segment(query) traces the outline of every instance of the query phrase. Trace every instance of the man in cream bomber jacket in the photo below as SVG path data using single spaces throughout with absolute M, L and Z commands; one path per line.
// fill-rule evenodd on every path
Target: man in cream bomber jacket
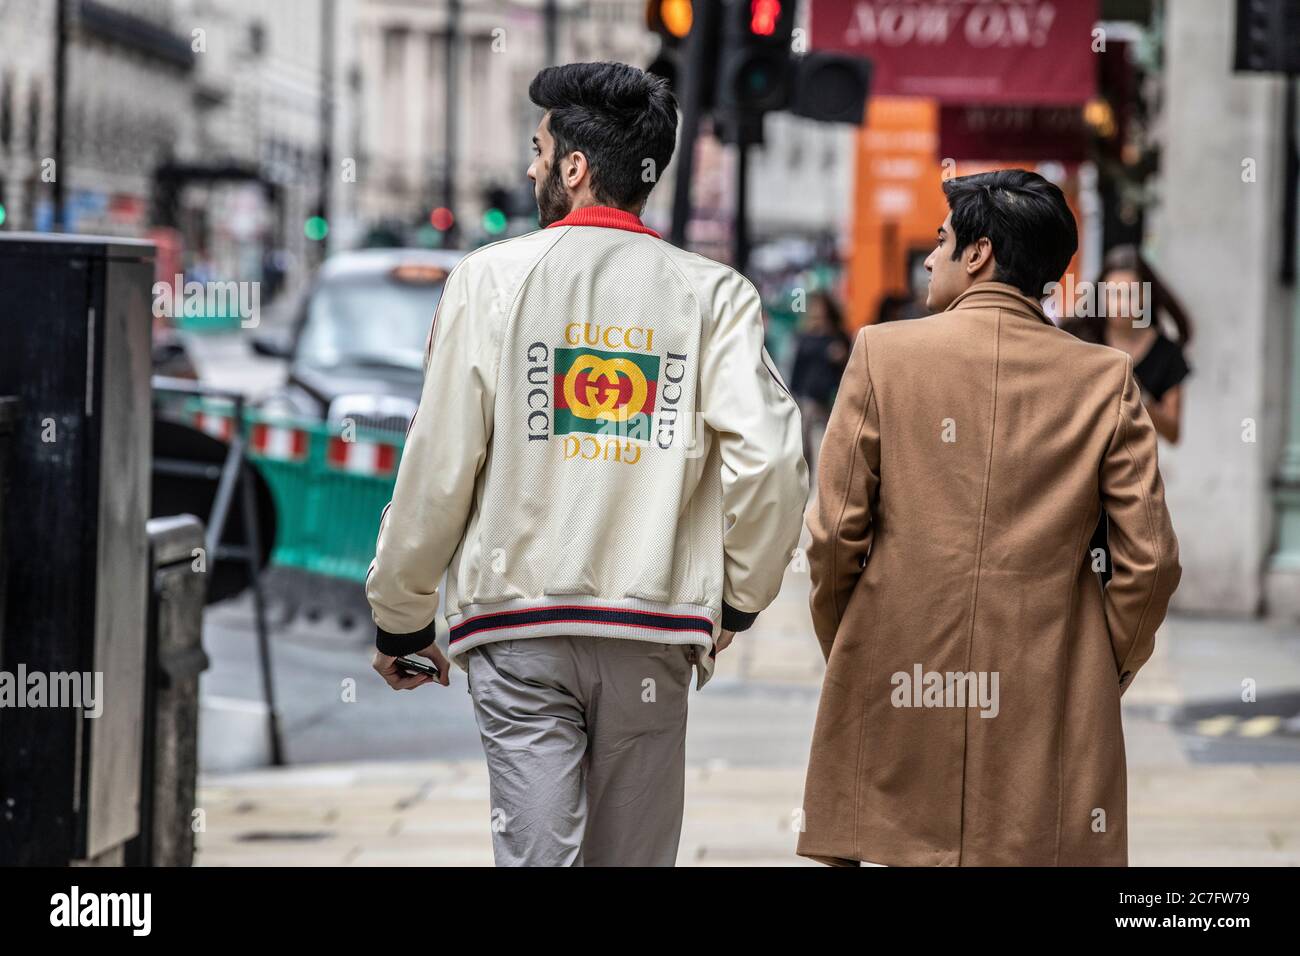
M 797 407 L 765 352 L 760 300 L 751 283 L 729 268 L 671 245 L 641 223 L 637 213 L 673 154 L 677 106 L 663 81 L 624 64 L 594 63 L 547 68 L 530 85 L 531 100 L 544 110 L 528 175 L 534 182 L 543 229 L 471 252 L 448 276 L 430 333 L 422 396 L 407 439 L 391 503 L 384 511 L 367 590 L 378 632 L 374 666 L 395 689 L 433 682 L 397 668 L 395 656 L 418 653 L 436 663 L 446 685 L 449 659 L 465 669 L 490 773 L 494 854 L 498 865 L 672 865 L 682 823 L 686 702 L 693 664 L 701 688 L 712 674 L 715 656 L 775 598 L 800 532 L 808 489 Z

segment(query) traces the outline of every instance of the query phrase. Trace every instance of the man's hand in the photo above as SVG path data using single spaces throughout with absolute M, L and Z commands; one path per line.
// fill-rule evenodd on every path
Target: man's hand
M 714 643 L 715 647 L 715 656 L 729 646 L 736 632 L 723 629 L 720 631 L 720 635 Z
M 413 689 L 424 684 L 434 682 L 448 687 L 450 667 L 449 663 L 434 643 L 411 656 L 422 657 L 432 662 L 439 670 L 441 677 L 437 680 L 425 674 L 405 675 L 398 668 L 395 662 L 398 658 L 385 655 L 376 650 L 372 662 L 372 666 L 388 684 L 392 688 L 396 690 Z

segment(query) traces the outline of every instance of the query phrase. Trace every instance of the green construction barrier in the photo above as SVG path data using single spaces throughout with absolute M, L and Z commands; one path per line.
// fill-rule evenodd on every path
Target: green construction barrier
M 173 321 L 177 329 L 191 333 L 213 333 L 226 332 L 239 329 L 244 319 L 237 311 L 232 314 L 226 309 L 211 313 L 203 313 L 199 315 L 178 315 L 174 317 Z
M 345 429 L 320 422 L 267 416 L 255 410 L 247 410 L 242 425 L 249 459 L 267 481 L 276 507 L 277 533 L 271 563 L 356 582 L 364 582 L 374 552 L 381 514 L 392 497 L 404 436 L 358 428 Z M 185 406 L 190 419 L 200 429 L 221 437 L 223 418 L 228 423 L 233 412 L 227 403 L 191 399 Z

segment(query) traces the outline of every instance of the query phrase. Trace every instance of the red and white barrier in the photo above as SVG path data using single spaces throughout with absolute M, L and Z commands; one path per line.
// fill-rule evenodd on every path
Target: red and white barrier
M 397 457 L 397 448 L 392 445 L 367 441 L 347 441 L 340 437 L 330 437 L 327 458 L 330 465 L 348 473 L 369 476 L 388 476 L 395 472 Z
M 250 440 L 252 451 L 256 454 L 269 459 L 284 461 L 302 461 L 308 456 L 309 436 L 305 430 L 259 423 L 254 425 L 251 431 Z
M 234 434 L 234 420 L 232 416 L 212 413 L 199 412 L 194 415 L 194 426 L 199 430 L 213 437 L 225 442 L 230 442 Z

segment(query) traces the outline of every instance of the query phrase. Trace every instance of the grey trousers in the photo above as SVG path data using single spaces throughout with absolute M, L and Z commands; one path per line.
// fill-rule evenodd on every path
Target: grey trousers
M 466 651 L 470 691 L 489 769 L 494 859 L 498 866 L 669 866 L 675 863 L 683 814 L 685 738 L 688 690 L 692 673 L 690 647 L 611 638 L 566 635 L 491 642 Z

